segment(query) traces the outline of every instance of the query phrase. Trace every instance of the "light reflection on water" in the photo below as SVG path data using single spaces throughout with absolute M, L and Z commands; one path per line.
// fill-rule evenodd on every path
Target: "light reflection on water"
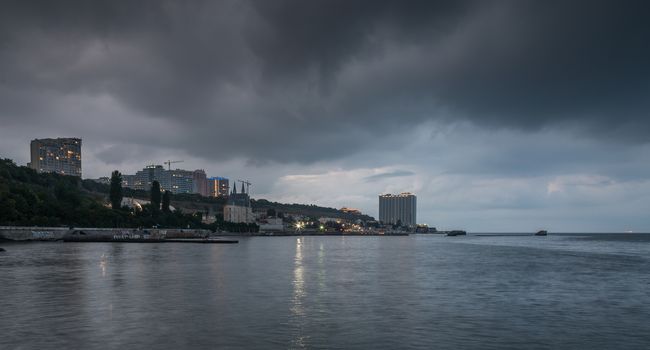
M 303 326 L 305 313 L 303 306 L 303 298 L 305 297 L 304 282 L 304 272 L 302 250 L 302 237 L 296 238 L 295 257 L 294 261 L 295 265 L 293 275 L 294 275 L 293 284 L 293 295 L 291 311 L 292 313 L 292 328 L 294 328 L 294 335 L 291 343 L 292 347 L 302 348 L 306 348 L 306 337 L 303 331 Z
M 514 237 L 452 237 L 418 235 L 407 237 L 305 237 L 241 238 L 239 245 L 131 244 L 69 244 L 55 243 L 3 244 L 7 251 L 0 256 L 0 349 L 127 348 L 177 349 L 182 348 L 343 348 L 348 349 L 387 348 L 477 348 L 500 349 L 648 348 L 650 337 L 650 235 Z

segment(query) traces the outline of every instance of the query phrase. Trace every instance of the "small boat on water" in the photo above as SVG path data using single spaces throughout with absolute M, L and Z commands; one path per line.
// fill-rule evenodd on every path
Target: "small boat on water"
M 462 230 L 454 230 L 447 232 L 447 236 L 454 236 L 465 235 L 467 234 L 466 231 Z
M 541 230 L 537 232 L 536 231 L 535 236 L 547 236 L 548 232 L 545 230 Z

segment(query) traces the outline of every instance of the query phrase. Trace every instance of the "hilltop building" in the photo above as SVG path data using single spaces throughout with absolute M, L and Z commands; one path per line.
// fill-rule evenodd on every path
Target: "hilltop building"
M 403 226 L 416 226 L 416 218 L 417 206 L 416 195 L 406 192 L 394 195 L 390 194 L 379 195 L 379 219 L 382 224 L 400 224 Z
M 221 177 L 212 177 L 207 179 L 207 186 L 208 188 L 206 196 L 217 197 L 227 197 L 229 193 L 229 179 Z
M 158 181 L 162 190 L 167 190 L 174 194 L 187 193 L 199 193 L 200 189 L 205 193 L 207 189 L 207 180 L 201 181 L 206 178 L 205 172 L 201 170 L 190 171 L 181 169 L 167 170 L 161 165 L 149 165 L 139 171 L 134 175 L 122 175 L 122 184 L 124 187 L 148 191 L 151 189 L 153 181 Z
M 342 207 L 340 210 L 341 211 L 344 213 L 349 214 L 357 215 L 361 215 L 362 214 L 360 210 L 355 208 Z
M 122 185 L 123 187 L 135 189 L 136 188 L 135 185 L 137 180 L 136 175 L 128 175 L 122 174 Z
M 237 193 L 236 185 L 233 186 L 232 193 L 229 195 L 227 203 L 224 207 L 224 221 L 236 223 L 254 223 L 254 218 L 249 195 L 246 191 L 243 182 L 242 184 L 241 192 Z
M 35 139 L 30 142 L 30 150 L 31 160 L 27 166 L 39 172 L 50 172 L 81 177 L 82 173 L 81 160 L 81 148 L 82 140 L 79 138 L 57 138 L 55 139 L 48 138 L 44 139 Z
M 147 166 L 133 175 L 122 174 L 122 187 L 139 190 L 150 191 L 153 181 L 158 181 L 162 191 L 167 190 L 174 194 L 191 193 L 199 194 L 206 197 L 212 196 L 217 197 L 227 197 L 229 189 L 228 179 L 220 177 L 207 178 L 205 170 L 199 169 L 193 171 L 180 169 L 169 170 L 161 165 L 156 165 L 152 164 Z
M 193 193 L 197 193 L 202 196 L 206 197 L 210 196 L 207 175 L 203 169 L 198 169 L 193 172 Z
M 168 190 L 175 194 L 184 193 L 197 193 L 194 190 L 194 172 L 186 170 L 178 169 L 173 170 L 169 170 L 165 171 L 165 175 L 161 183 L 161 189 Z
M 164 172 L 167 172 L 162 165 L 152 165 L 154 164 L 146 166 L 143 170 L 137 172 L 134 176 L 135 180 L 133 184 L 133 188 L 137 190 L 141 190 L 150 191 L 153 181 L 158 181 L 161 186 L 161 190 L 172 190 L 169 188 L 164 187 L 163 183 L 169 184 L 169 181 L 163 180 L 169 176 Z M 130 175 L 126 175 L 127 177 Z

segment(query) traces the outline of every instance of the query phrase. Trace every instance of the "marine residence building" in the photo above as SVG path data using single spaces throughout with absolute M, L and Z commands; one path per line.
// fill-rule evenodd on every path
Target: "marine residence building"
M 394 195 L 390 194 L 379 195 L 379 219 L 382 224 L 400 224 L 404 226 L 416 226 L 416 214 L 417 210 L 416 195 L 406 192 Z
M 47 138 L 45 139 L 35 139 L 31 141 L 30 148 L 31 160 L 27 166 L 39 172 L 51 172 L 61 174 L 81 177 L 82 173 L 81 158 L 81 148 L 82 140 L 79 138 Z

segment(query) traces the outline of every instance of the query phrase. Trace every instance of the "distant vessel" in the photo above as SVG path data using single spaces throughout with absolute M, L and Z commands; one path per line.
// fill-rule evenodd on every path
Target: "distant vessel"
M 462 230 L 453 230 L 448 232 L 447 231 L 447 236 L 451 236 L 466 235 L 466 231 Z
M 535 232 L 535 236 L 547 236 L 547 231 L 545 230 L 541 230 L 536 233 Z

